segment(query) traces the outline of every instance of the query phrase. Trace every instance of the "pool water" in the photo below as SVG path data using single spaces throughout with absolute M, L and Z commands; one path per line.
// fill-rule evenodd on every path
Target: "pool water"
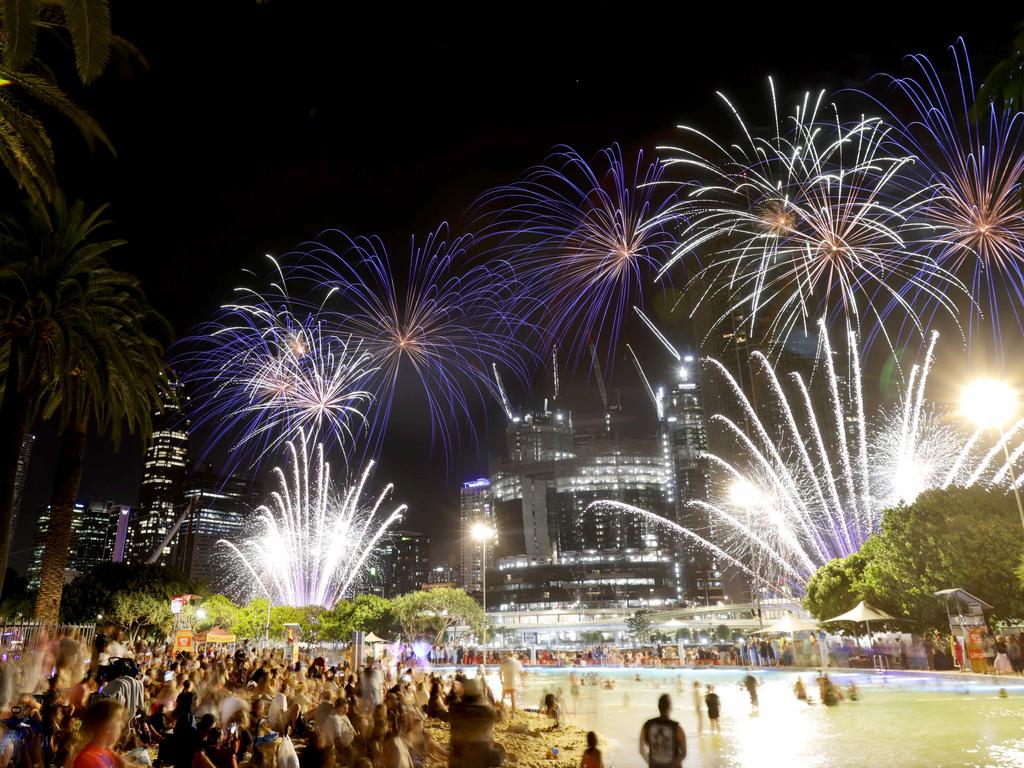
M 569 723 L 599 734 L 607 768 L 626 768 L 643 765 L 638 753 L 638 736 L 644 720 L 657 715 L 657 699 L 662 692 L 673 695 L 673 717 L 680 721 L 689 742 L 685 767 L 734 768 L 742 766 L 801 768 L 844 766 L 989 766 L 996 768 L 1024 766 L 1024 677 L 995 681 L 909 673 L 834 673 L 829 676 L 844 689 L 855 681 L 861 698 L 831 707 L 798 701 L 792 687 L 801 676 L 812 699 L 819 699 L 813 672 L 754 670 L 759 682 L 759 712 L 752 714 L 748 694 L 740 685 L 745 670 L 712 668 L 696 670 L 583 669 L 583 675 L 596 674 L 598 685 L 582 685 L 577 698 L 570 694 L 569 670 L 529 669 L 519 705 L 536 706 L 545 692 L 560 693 Z M 712 683 L 721 700 L 720 734 L 708 733 L 705 712 L 703 733 L 698 733 L 692 682 Z M 611 678 L 616 687 L 609 691 L 600 684 Z M 1005 699 L 998 694 L 1001 686 L 1007 691 Z M 495 675 L 490 682 L 501 690 Z

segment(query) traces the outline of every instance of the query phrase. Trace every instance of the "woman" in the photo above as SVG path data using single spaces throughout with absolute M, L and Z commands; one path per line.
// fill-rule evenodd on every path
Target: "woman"
M 996 637 L 994 647 L 996 655 L 993 666 L 997 675 L 1006 674 L 1013 674 L 1013 667 L 1008 656 L 1008 647 L 1005 638 L 1000 635 Z

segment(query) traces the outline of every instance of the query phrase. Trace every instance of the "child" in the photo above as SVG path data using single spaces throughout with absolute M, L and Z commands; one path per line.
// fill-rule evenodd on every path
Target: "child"
M 111 749 L 119 738 L 123 719 L 123 706 L 114 699 L 100 699 L 88 705 L 83 715 L 81 727 L 87 742 L 74 760 L 73 768 L 125 768 L 127 762 Z
M 562 727 L 561 714 L 561 708 L 555 695 L 550 693 L 545 696 L 543 706 L 540 714 L 544 714 L 554 721 L 553 725 L 551 726 L 550 730 L 560 729 Z
M 598 740 L 595 732 L 591 731 L 586 734 L 586 739 L 587 747 L 583 754 L 581 762 L 581 768 L 604 768 L 602 752 L 597 747 Z
M 705 702 L 707 707 L 709 724 L 709 730 L 715 732 L 719 732 L 720 699 L 714 691 L 714 685 L 708 683 L 707 688 L 707 693 L 705 696 Z

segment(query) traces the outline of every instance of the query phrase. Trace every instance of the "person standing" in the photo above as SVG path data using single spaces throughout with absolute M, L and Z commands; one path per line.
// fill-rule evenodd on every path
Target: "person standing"
M 704 702 L 701 690 L 701 685 L 699 681 L 694 681 L 692 689 L 693 693 L 693 701 L 696 715 L 697 725 L 697 732 L 700 733 L 703 731 L 703 718 Z
M 757 712 L 759 708 L 758 691 L 758 681 L 748 669 L 748 671 L 742 683 L 748 693 L 750 700 L 751 708 L 753 712 Z
M 516 692 L 519 686 L 522 676 L 524 672 L 522 664 L 516 654 L 510 654 L 501 663 L 499 668 L 502 687 L 501 702 L 503 706 L 506 696 L 510 697 L 511 701 L 511 713 L 515 716 L 516 708 Z
M 709 731 L 714 732 L 720 732 L 719 718 L 720 714 L 720 701 L 719 697 L 714 691 L 714 685 L 708 684 L 705 699 L 708 713 L 709 725 Z
M 658 700 L 659 717 L 648 720 L 643 726 L 640 734 L 639 751 L 646 764 L 651 768 L 680 768 L 686 756 L 686 742 L 685 735 L 679 723 L 670 718 L 672 704 L 671 697 L 667 694 L 662 694 Z

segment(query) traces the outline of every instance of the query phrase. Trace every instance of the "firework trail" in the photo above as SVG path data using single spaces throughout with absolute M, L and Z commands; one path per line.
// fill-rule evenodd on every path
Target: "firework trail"
M 325 463 L 323 444 L 313 446 L 300 429 L 298 439 L 287 442 L 286 451 L 291 466 L 273 469 L 279 489 L 271 494 L 267 503 L 256 510 L 259 533 L 239 546 L 224 540 L 218 542 L 233 555 L 235 580 L 244 591 L 266 595 L 275 603 L 294 606 L 322 606 L 329 609 L 339 599 L 357 588 L 379 542 L 391 526 L 401 519 L 406 506 L 402 504 L 385 516 L 380 509 L 394 487 L 388 483 L 372 503 L 363 503 L 363 492 L 373 467 L 371 461 L 355 482 L 338 494 L 332 487 L 329 464 Z
M 366 454 L 375 455 L 383 440 L 399 384 L 411 380 L 425 398 L 430 422 L 431 445 L 439 443 L 450 460 L 453 443 L 459 439 L 458 423 L 472 422 L 473 404 L 495 395 L 490 370 L 495 363 L 525 381 L 533 351 L 518 338 L 523 326 L 509 308 L 509 296 L 515 289 L 514 277 L 503 262 L 470 265 L 467 250 L 472 241 L 467 235 L 450 240 L 445 224 L 419 242 L 412 241 L 409 269 L 404 277 L 396 274 L 383 243 L 377 238 L 351 237 L 334 230 L 322 233 L 318 241 L 302 245 L 294 275 L 313 285 L 332 289 L 332 332 L 354 340 L 375 362 L 361 380 L 361 387 L 373 394 L 374 403 L 367 413 Z
M 246 288 L 237 289 L 238 300 L 221 308 L 215 321 L 200 327 L 196 335 L 184 341 L 175 361 L 191 401 L 193 426 L 211 429 L 206 451 L 227 441 L 234 464 L 255 466 L 303 429 L 309 436 L 343 452 L 349 448 L 361 426 L 372 396 L 359 385 L 375 370 L 371 358 L 357 340 L 335 333 L 322 306 L 294 298 L 277 261 L 273 259 L 277 278 L 264 293 Z
M 774 86 L 769 79 L 774 120 L 772 130 L 762 137 L 752 130 L 725 96 L 719 94 L 735 118 L 743 138 L 735 145 L 721 142 L 695 128 L 680 126 L 690 139 L 708 149 L 669 148 L 667 163 L 694 171 L 702 180 L 685 184 L 691 191 L 661 215 L 667 220 L 681 219 L 686 223 L 679 243 L 660 271 L 663 276 L 680 262 L 701 264 L 690 283 L 699 293 L 698 305 L 709 303 L 721 322 L 738 316 L 751 334 L 780 348 L 797 329 L 810 336 L 815 318 L 842 319 L 845 328 L 856 331 L 869 319 L 879 324 L 895 311 L 923 335 L 919 309 L 956 311 L 949 291 L 966 289 L 930 256 L 911 247 L 910 242 L 928 228 L 913 217 L 929 201 L 929 188 L 914 188 L 906 194 L 895 194 L 913 159 L 904 152 L 887 152 L 889 128 L 875 117 L 844 126 L 834 105 L 825 103 L 824 93 L 806 94 L 788 118 L 780 120 Z
M 823 377 L 813 391 L 825 395 L 825 408 L 815 408 L 811 383 L 796 372 L 782 378 L 763 353 L 752 352 L 752 364 L 769 399 L 756 409 L 726 367 L 714 359 L 704 359 L 705 366 L 723 383 L 737 405 L 739 419 L 716 413 L 708 420 L 736 444 L 728 457 L 706 454 L 712 479 L 710 499 L 689 502 L 708 514 L 713 523 L 713 542 L 687 529 L 683 534 L 704 546 L 710 554 L 736 566 L 771 589 L 802 593 L 816 569 L 832 559 L 858 552 L 867 538 L 878 530 L 885 510 L 912 503 L 920 493 L 934 488 L 981 483 L 1006 486 L 1009 475 L 1003 452 L 1003 439 L 1016 466 L 1024 455 L 1024 419 L 1006 430 L 1005 437 L 987 450 L 978 449 L 985 433 L 962 433 L 955 421 L 927 400 L 927 380 L 933 364 L 938 334 L 932 331 L 922 360 L 911 368 L 895 408 L 883 409 L 873 421 L 865 419 L 857 337 L 849 333 L 845 364 L 840 371 L 823 322 L 819 322 L 820 344 L 815 376 Z
M 942 78 L 927 56 L 917 55 L 907 57 L 917 71 L 915 77 L 878 76 L 890 86 L 884 98 L 875 100 L 895 128 L 888 138 L 897 151 L 914 154 L 917 160 L 906 176 L 910 185 L 934 190 L 914 215 L 930 226 L 932 232 L 922 245 L 932 259 L 969 285 L 968 322 L 969 353 L 979 334 L 991 345 L 998 363 L 1005 363 L 1000 309 L 1010 308 L 1018 329 L 1024 331 L 1024 212 L 1022 201 L 1024 172 L 1024 113 L 992 104 L 978 104 L 977 115 L 971 112 L 977 93 L 964 40 L 949 48 L 956 78 Z
M 628 163 L 617 143 L 600 152 L 592 163 L 568 146 L 558 146 L 543 163 L 528 170 L 523 180 L 490 190 L 477 200 L 476 207 L 486 223 L 481 232 L 491 251 L 512 263 L 523 287 L 520 303 L 548 343 L 566 351 L 570 364 L 579 361 L 593 339 L 608 339 L 606 367 L 612 366 L 623 322 L 632 303 L 642 302 L 646 285 L 670 252 L 674 241 L 662 218 L 674 197 L 662 180 L 664 167 L 657 159 L 645 161 L 642 151 Z

